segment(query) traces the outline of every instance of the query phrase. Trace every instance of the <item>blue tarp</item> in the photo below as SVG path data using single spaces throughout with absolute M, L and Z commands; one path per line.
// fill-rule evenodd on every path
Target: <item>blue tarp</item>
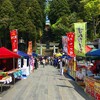
M 100 56 L 100 49 L 93 49 L 93 50 L 85 54 L 88 56 Z
M 73 58 L 68 55 L 62 55 L 61 58 L 65 58 L 69 60 L 69 59 Z
M 37 57 L 39 55 L 34 52 L 32 52 L 32 56 Z
M 22 57 L 25 58 L 29 58 L 29 56 L 25 53 L 21 51 L 18 50 L 18 54 Z

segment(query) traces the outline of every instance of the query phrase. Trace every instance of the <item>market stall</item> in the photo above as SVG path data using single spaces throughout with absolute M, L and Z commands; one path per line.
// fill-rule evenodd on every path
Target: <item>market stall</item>
M 12 77 L 7 75 L 8 76 L 3 76 L 5 77 L 1 76 L 2 78 L 0 80 L 0 84 L 1 88 L 0 92 L 4 91 L 3 90 L 3 87 L 6 83 L 6 85 L 10 85 L 8 84 L 12 82 Z
M 23 52 L 18 50 L 18 54 L 22 57 L 18 59 L 18 67 L 21 69 L 22 73 L 22 78 L 26 78 L 29 74 L 29 55 L 27 55 L 27 54 Z
M 93 77 L 85 77 L 85 89 L 86 93 L 87 93 L 96 100 L 100 100 L 100 79 L 98 80 Z
M 7 84 L 10 82 L 14 81 L 16 79 L 14 78 L 10 75 L 13 70 L 12 76 L 13 74 L 14 76 L 15 70 L 16 68 L 17 70 L 17 59 L 21 57 L 17 54 L 11 51 L 4 47 L 1 47 L 0 50 L 0 69 L 1 75 L 0 84 L 4 83 L 3 82 Z M 8 81 L 9 80 L 9 76 L 11 80 L 12 81 L 6 82 L 6 79 Z M 2 74 L 7 73 L 5 76 Z
M 88 76 L 85 77 L 85 82 L 84 80 L 85 84 L 85 89 L 86 93 L 87 93 L 96 100 L 100 100 L 100 49 L 93 49 L 93 50 L 87 53 L 86 56 L 91 58 L 89 59 L 89 61 L 90 59 L 93 64 L 89 70 L 90 71 L 92 72 L 92 75 Z
M 75 55 L 77 56 L 73 57 L 69 60 L 68 61 L 68 75 L 70 75 L 72 79 L 76 81 L 76 83 L 77 83 L 83 87 L 85 86 L 84 79 L 85 75 L 86 77 L 87 67 L 88 65 L 87 64 L 86 57 L 85 56 L 81 57 L 83 56 L 79 56 Z M 90 48 L 87 44 L 85 47 L 85 52 L 88 52 L 92 50 L 92 48 Z

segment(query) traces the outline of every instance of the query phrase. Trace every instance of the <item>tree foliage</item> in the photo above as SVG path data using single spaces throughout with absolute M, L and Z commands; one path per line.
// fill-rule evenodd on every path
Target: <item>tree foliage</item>
M 57 39 L 54 39 L 58 42 L 62 39 L 60 38 L 66 34 L 66 33 L 71 32 L 74 30 L 73 27 L 73 22 L 74 24 L 77 20 L 77 16 L 76 13 L 72 13 L 72 14 L 69 15 L 71 16 L 65 15 L 59 18 L 57 22 L 56 23 L 52 25 L 52 29 L 55 34 L 56 32 L 56 37 L 55 38 Z
M 100 32 L 97 28 L 98 28 L 98 25 L 100 25 L 100 0 L 81 0 L 81 2 L 84 6 L 84 11 L 86 15 L 85 17 L 86 21 L 88 21 L 89 22 L 92 27 L 92 29 L 91 33 L 94 33 L 92 34 L 90 35 L 93 36 L 92 38 L 94 38 L 95 35 L 96 36 L 98 36 L 97 32 L 99 31 Z M 91 24 L 92 24 L 93 25 L 91 25 Z M 91 29 L 91 28 L 90 27 L 90 29 Z M 95 38 L 96 38 L 97 37 L 95 37 Z
M 9 27 L 11 22 L 13 17 L 14 17 L 15 11 L 13 6 L 10 0 L 3 0 L 0 5 L 1 5 L 0 8 L 0 39 L 1 41 L 0 42 L 2 42 L 1 45 L 4 44 L 6 47 L 8 42 L 9 44 L 9 33 L 8 35 Z M 5 40 L 6 40 L 6 41 L 5 42 Z
M 44 28 L 43 29 L 44 25 L 44 0 L 38 1 L 40 0 L 0 0 L 0 20 L 1 18 L 0 23 L 0 30 L 2 34 L 0 35 L 1 39 L 1 41 L 5 38 L 7 39 L 8 38 L 7 35 L 9 36 L 9 31 L 13 29 L 18 29 L 18 34 L 19 38 L 23 37 L 23 38 L 26 42 L 26 43 L 30 40 L 34 41 L 33 42 L 39 39 L 40 39 L 40 33 L 42 33 Z M 4 43 L 2 42 L 2 45 L 5 45 L 7 43 Z M 3 34 L 4 32 L 5 34 L 5 35 Z M 10 43 L 10 40 L 9 41 Z
M 99 29 L 100 23 L 100 0 L 58 0 L 48 0 L 50 1 L 47 6 L 45 0 L 0 0 L 0 40 L 1 46 L 8 46 L 9 43 L 10 45 L 10 40 L 9 31 L 13 29 L 18 29 L 18 35 L 20 39 L 22 36 L 26 43 L 30 40 L 32 40 L 34 44 L 35 42 L 40 40 L 41 39 L 45 40 L 47 39 L 50 41 L 55 41 L 59 42 L 61 38 L 61 36 L 67 33 L 67 32 L 74 31 L 73 28 L 73 23 L 77 22 L 78 21 L 82 21 L 87 22 L 88 26 L 88 28 L 87 30 L 89 39 L 94 38 L 95 35 L 95 38 L 100 37 L 100 27 Z M 50 27 L 47 32 L 44 30 L 46 17 L 47 15 L 50 20 L 51 29 Z
M 79 21 L 87 22 L 88 26 L 87 33 L 88 39 L 93 39 L 95 35 L 95 38 L 100 37 L 99 32 L 100 34 L 100 28 L 99 30 L 100 22 L 100 0 L 80 0 L 82 1 L 76 0 L 53 0 L 50 4 L 50 9 L 49 16 L 51 23 L 53 31 L 56 35 L 54 36 L 57 36 L 56 38 L 58 38 L 58 37 L 58 33 L 60 36 L 65 34 L 66 32 L 71 31 L 72 31 L 73 27 L 73 23 L 76 22 L 81 22 Z M 66 23 L 67 22 L 66 26 L 61 20 L 63 19 Z M 63 16 L 66 16 L 64 19 Z M 66 4 L 66 8 L 65 6 Z M 61 34 L 59 34 L 60 32 Z
M 53 0 L 50 5 L 49 20 L 50 18 L 51 24 L 57 23 L 56 22 L 60 17 L 66 15 L 64 14 L 69 15 L 70 13 L 70 11 L 69 6 L 67 0 Z

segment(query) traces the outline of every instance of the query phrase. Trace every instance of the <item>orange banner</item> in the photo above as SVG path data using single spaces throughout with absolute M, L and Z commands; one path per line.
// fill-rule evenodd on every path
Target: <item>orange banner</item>
M 29 41 L 28 44 L 28 49 L 27 53 L 28 55 L 32 55 L 32 41 Z

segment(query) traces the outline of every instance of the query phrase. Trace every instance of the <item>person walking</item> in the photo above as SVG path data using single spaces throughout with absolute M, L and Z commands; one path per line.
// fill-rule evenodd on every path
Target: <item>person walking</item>
M 59 58 L 59 62 L 60 70 L 60 74 L 63 75 L 63 67 L 62 58 Z
M 45 66 L 45 61 L 44 57 L 42 61 L 43 65 L 43 69 Z

